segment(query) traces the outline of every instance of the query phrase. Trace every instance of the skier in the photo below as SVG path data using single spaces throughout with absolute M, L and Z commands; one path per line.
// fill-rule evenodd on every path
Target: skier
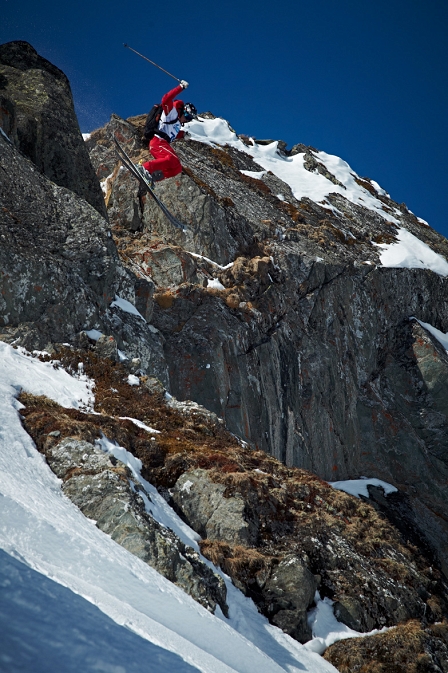
M 154 159 L 142 164 L 143 169 L 149 173 L 151 181 L 160 181 L 166 178 L 173 177 L 181 173 L 182 166 L 178 157 L 171 145 L 173 140 L 184 137 L 184 131 L 180 128 L 186 123 L 194 118 L 197 109 L 191 104 L 186 104 L 181 100 L 175 100 L 175 97 L 188 87 L 188 83 L 182 79 L 179 85 L 164 95 L 161 102 L 161 106 L 155 106 L 149 114 L 145 128 L 145 136 L 149 141 L 149 149 Z

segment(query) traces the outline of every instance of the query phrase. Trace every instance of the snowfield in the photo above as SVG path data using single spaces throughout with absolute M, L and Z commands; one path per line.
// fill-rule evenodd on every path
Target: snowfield
M 252 601 L 246 598 L 227 580 L 230 619 L 211 614 L 182 591 L 98 529 L 62 493 L 59 480 L 51 471 L 21 424 L 17 396 L 20 390 L 49 397 L 66 407 L 83 408 L 92 404 L 91 383 L 83 376 L 76 378 L 4 343 L 0 343 L 0 506 L 1 589 L 0 614 L 1 631 L 0 670 L 38 673 L 50 670 L 126 673 L 142 669 L 151 661 L 151 670 L 162 673 L 200 671 L 211 673 L 281 673 L 325 673 L 337 670 L 314 652 L 298 643 L 273 626 L 257 611 Z M 154 513 L 194 546 L 197 538 L 161 500 L 154 501 Z M 333 617 L 332 630 L 345 630 Z M 119 450 L 105 440 L 103 450 Z M 125 463 L 135 459 L 122 453 Z M 139 464 L 132 465 L 135 475 L 139 472 Z

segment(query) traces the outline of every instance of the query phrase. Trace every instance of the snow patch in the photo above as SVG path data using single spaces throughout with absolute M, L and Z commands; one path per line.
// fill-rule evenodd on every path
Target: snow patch
M 379 487 L 383 489 L 386 495 L 398 491 L 398 489 L 391 484 L 375 478 L 363 478 L 356 480 L 345 480 L 333 482 L 328 482 L 333 488 L 343 491 L 358 498 L 362 495 L 367 498 L 369 498 L 368 485 Z
M 228 263 L 228 264 L 223 266 L 213 260 L 210 259 L 202 255 L 188 251 L 186 251 L 187 253 L 193 257 L 200 259 L 202 259 L 221 269 L 221 270 L 225 270 L 230 268 L 233 266 L 233 262 Z
M 242 170 L 241 168 L 240 172 L 245 175 L 256 179 L 260 179 L 265 175 L 267 171 L 258 171 Z
M 99 330 L 94 329 L 86 331 L 87 336 L 91 339 L 97 342 L 102 335 L 103 334 Z
M 357 638 L 375 635 L 382 632 L 389 630 L 386 626 L 379 630 L 376 629 L 367 633 L 363 633 L 357 632 L 337 620 L 333 611 L 333 601 L 328 598 L 321 599 L 319 592 L 316 592 L 315 600 L 316 604 L 316 608 L 309 612 L 309 621 L 312 631 L 313 639 L 304 645 L 303 648 L 322 655 L 328 647 L 338 641 L 349 638 Z
M 138 427 L 143 429 L 150 433 L 154 433 L 159 434 L 161 432 L 151 427 L 146 425 L 146 424 L 139 420 L 131 417 L 118 417 L 122 420 L 129 420 L 134 423 Z
M 131 302 L 119 297 L 118 295 L 115 295 L 115 299 L 110 305 L 110 307 L 117 307 L 121 309 L 121 310 L 130 314 L 135 315 L 139 317 L 146 323 L 145 319 Z
M 257 164 L 264 169 L 258 176 L 269 170 L 288 185 L 296 199 L 307 197 L 333 211 L 338 212 L 327 200 L 328 195 L 336 193 L 341 194 L 351 202 L 372 210 L 388 221 L 399 224 L 399 220 L 384 211 L 382 202 L 356 181 L 359 177 L 347 163 L 337 156 L 318 151 L 312 152 L 316 160 L 327 168 L 328 172 L 335 176 L 341 184 L 335 184 L 318 172 L 310 172 L 304 166 L 304 153 L 299 153 L 291 157 L 285 156 L 279 152 L 277 140 L 265 146 L 254 143 L 247 147 L 236 135 L 224 119 L 203 119 L 202 123 L 198 121 L 191 121 L 188 126 L 190 137 L 195 140 L 213 146 L 231 146 L 251 156 Z M 252 177 L 256 177 L 256 171 L 240 171 Z M 387 194 L 378 185 L 379 194 Z M 378 184 L 371 181 L 376 190 Z
M 219 290 L 225 290 L 225 288 L 219 280 L 218 278 L 215 278 L 211 279 L 207 279 L 207 287 Z
M 386 244 L 373 244 L 383 250 L 380 255 L 380 261 L 383 267 L 398 268 L 414 268 L 429 269 L 442 276 L 448 276 L 448 263 L 446 259 L 439 254 L 433 251 L 430 247 L 404 228 L 399 228 L 397 232 L 397 242 Z

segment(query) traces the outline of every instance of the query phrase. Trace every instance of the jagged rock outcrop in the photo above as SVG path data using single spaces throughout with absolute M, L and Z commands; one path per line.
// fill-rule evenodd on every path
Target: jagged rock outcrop
M 439 253 L 448 257 L 448 242 L 409 212 L 404 204 L 394 203 L 374 182 L 356 177 L 356 184 L 376 199 L 384 215 L 348 199 L 343 192 L 329 194 L 326 207 L 305 197 L 297 201 L 288 185 L 269 172 L 263 172 L 250 155 L 230 146 L 212 146 L 189 139 L 176 142 L 185 173 L 156 187 L 164 203 L 191 228 L 186 235 L 172 229 L 154 203 L 138 193 L 136 182 L 116 164 L 109 138 L 115 132 L 136 160 L 146 154 L 139 135 L 142 117 L 124 121 L 113 115 L 110 124 L 94 133 L 89 141 L 92 160 L 100 176 L 108 172 L 108 208 L 121 255 L 153 276 L 156 286 L 153 322 L 165 338 L 164 351 L 169 368 L 170 391 L 179 399 L 194 399 L 224 419 L 228 428 L 256 448 L 263 449 L 288 464 L 306 468 L 329 480 L 371 474 L 399 486 L 408 496 L 413 517 L 448 573 L 448 513 L 444 492 L 448 471 L 448 420 L 443 400 L 448 392 L 448 358 L 442 347 L 411 316 L 447 331 L 448 325 L 447 279 L 426 269 L 395 269 L 378 266 L 379 250 L 375 243 L 394 242 L 398 223 Z M 341 184 L 316 157 L 315 149 L 299 145 L 290 154 L 303 153 L 305 170 L 319 174 L 336 186 Z M 210 284 L 213 277 L 219 279 L 221 290 Z M 259 179 L 240 171 L 258 172 Z
M 186 545 L 170 530 L 160 525 L 147 510 L 142 495 L 151 503 L 151 497 L 135 480 L 130 470 L 120 461 L 88 442 L 71 437 L 58 442 L 56 436 L 60 431 L 54 431 L 48 437 L 44 447 L 45 456 L 51 469 L 63 482 L 62 488 L 65 494 L 87 517 L 95 521 L 97 526 L 119 544 L 154 568 L 165 577 L 179 586 L 210 611 L 214 612 L 218 604 L 227 615 L 225 582 L 203 562 L 196 551 Z
M 103 216 L 107 217 L 103 196 L 81 135 L 75 113 L 70 85 L 66 75 L 49 61 L 39 55 L 29 43 L 22 41 L 15 41 L 0 45 L 0 125 L 21 152 L 26 156 L 52 181 L 75 192 L 89 203 Z
M 163 338 L 149 322 L 152 316 L 154 284 L 142 272 L 138 278 L 121 264 L 107 221 L 83 199 L 68 189 L 56 185 L 38 171 L 34 165 L 0 135 L 0 272 L 0 338 L 33 349 L 51 348 L 51 343 L 74 342 L 81 331 L 95 329 L 115 338 L 119 347 L 129 359 L 140 358 L 142 370 L 168 383 L 162 347 Z M 111 306 L 117 294 L 138 307 L 142 317 L 124 311 L 117 305 Z

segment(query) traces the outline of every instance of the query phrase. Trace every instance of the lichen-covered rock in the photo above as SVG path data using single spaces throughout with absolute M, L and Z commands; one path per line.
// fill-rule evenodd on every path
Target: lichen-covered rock
M 63 491 L 81 511 L 114 540 L 183 589 L 210 611 L 214 612 L 217 605 L 227 614 L 226 589 L 223 580 L 201 560 L 198 553 L 184 544 L 174 533 L 157 522 L 145 506 L 145 501 L 151 503 L 150 495 L 136 485 L 129 469 L 121 462 L 88 442 L 72 438 L 67 438 L 58 443 L 48 442 L 45 454 L 50 467 L 63 482 Z
M 257 535 L 256 527 L 252 522 L 246 521 L 244 514 L 245 510 L 245 501 L 238 493 L 235 497 L 224 498 L 225 486 L 214 483 L 209 479 L 205 470 L 195 470 L 186 473 L 181 476 L 172 490 L 171 494 L 174 502 L 189 525 L 204 537 L 211 539 L 216 539 L 239 544 L 251 545 L 255 542 Z
M 113 336 L 102 335 L 96 343 L 95 350 L 97 354 L 101 357 L 110 359 L 114 361 L 118 361 L 118 349 L 116 341 Z
M 47 177 L 58 185 L 70 189 L 90 203 L 102 216 L 107 217 L 102 193 L 81 134 L 76 117 L 69 81 L 63 72 L 37 53 L 29 43 L 22 41 L 16 41 L 0 45 L 0 125 L 16 145 Z
M 284 631 L 300 642 L 307 642 L 313 636 L 307 618 L 307 609 L 313 604 L 317 583 L 315 577 L 303 564 L 300 559 L 291 554 L 283 558 L 271 575 L 263 590 L 263 596 L 266 606 L 264 610 L 269 616 L 271 621 Z

